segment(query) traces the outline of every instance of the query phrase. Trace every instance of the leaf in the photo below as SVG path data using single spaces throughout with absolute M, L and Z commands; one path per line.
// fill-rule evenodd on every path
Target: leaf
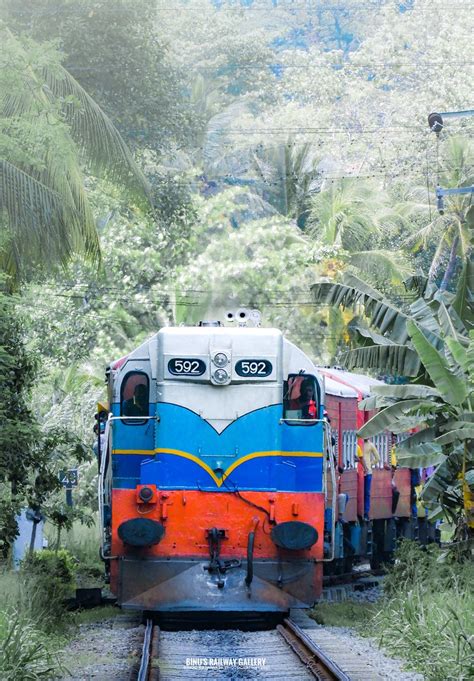
M 403 416 L 412 415 L 414 411 L 418 411 L 421 407 L 425 407 L 431 410 L 433 403 L 423 399 L 410 400 L 400 401 L 382 410 L 375 415 L 358 431 L 357 435 L 364 438 L 371 437 L 387 430 L 391 432 L 398 432 L 393 428 L 396 428 L 398 420 Z M 424 421 L 420 417 L 420 426 Z
M 467 345 L 468 341 L 467 335 L 467 331 L 464 325 L 453 308 L 448 308 L 443 301 L 440 301 L 437 314 L 441 327 L 448 341 L 451 336 L 455 340 L 460 344 Z
M 84 213 L 75 210 L 73 202 L 65 202 L 60 194 L 44 184 L 28 173 L 5 160 L 0 159 L 0 208 L 8 217 L 8 221 L 15 247 L 4 251 L 0 256 L 4 270 L 13 276 L 24 268 L 24 261 L 39 265 L 65 261 L 75 252 L 82 252 L 99 261 L 99 245 L 94 221 L 91 212 L 84 206 Z
M 412 452 L 418 449 L 419 445 L 424 443 L 428 443 L 433 441 L 437 435 L 437 427 L 428 427 L 421 430 L 411 435 L 398 444 L 397 447 L 402 447 L 404 451 L 408 452 Z
M 446 338 L 446 343 L 452 356 L 454 360 L 462 369 L 465 373 L 469 373 L 474 368 L 474 363 L 468 354 L 467 350 L 454 338 Z
M 407 328 L 411 337 L 412 342 L 426 370 L 434 384 L 438 389 L 444 400 L 450 404 L 461 404 L 465 399 L 467 395 L 467 389 L 465 383 L 450 370 L 446 360 L 429 342 L 418 326 L 412 321 L 408 321 Z
M 425 468 L 438 465 L 444 461 L 446 457 L 443 453 L 441 447 L 423 448 L 422 445 L 417 453 L 411 452 L 405 452 L 398 454 L 398 447 L 397 450 L 397 462 L 399 466 L 409 468 Z
M 380 294 L 364 283 L 360 287 L 358 278 L 353 277 L 351 287 L 345 284 L 321 282 L 313 285 L 311 289 L 315 303 L 324 304 L 357 310 L 358 307 L 363 307 L 365 313 L 370 319 L 371 324 L 377 328 L 382 334 L 387 334 L 392 341 L 402 344 L 409 340 L 406 326 L 407 316 L 382 298 Z
M 347 326 L 349 332 L 351 336 L 360 345 L 367 345 L 366 340 L 371 341 L 369 345 L 395 345 L 394 341 L 389 338 L 373 332 L 361 323 L 358 317 L 356 317 L 351 320 Z
M 376 385 L 371 388 L 371 391 L 377 395 L 388 396 L 404 400 L 408 399 L 434 397 L 440 397 L 439 391 L 435 388 L 430 386 L 414 384 L 409 384 L 405 385 Z
M 464 427 L 459 429 L 453 430 L 443 435 L 436 438 L 435 442 L 442 445 L 451 444 L 458 441 L 470 440 L 474 440 L 474 427 Z
M 466 327 L 470 329 L 474 327 L 474 264 L 471 253 L 465 259 L 462 271 L 458 281 L 455 297 L 452 306 Z
M 81 106 L 64 105 L 64 114 L 71 126 L 71 135 L 78 145 L 89 168 L 98 175 L 120 183 L 126 188 L 133 187 L 139 197 L 150 196 L 150 189 L 147 180 L 136 164 L 131 153 L 117 129 L 106 114 L 64 67 L 58 65 L 57 69 L 43 69 L 42 76 L 53 96 L 67 102 L 72 96 L 78 100 Z
M 375 369 L 386 373 L 395 374 L 403 376 L 418 376 L 420 369 L 420 361 L 415 351 L 406 345 L 379 345 L 369 346 L 352 350 L 342 355 L 340 361 L 349 371 L 355 368 L 368 369 Z

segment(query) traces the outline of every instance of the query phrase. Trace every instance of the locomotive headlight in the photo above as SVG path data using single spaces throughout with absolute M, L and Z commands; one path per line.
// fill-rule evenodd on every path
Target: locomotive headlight
M 153 499 L 154 493 L 152 489 L 148 487 L 142 487 L 139 491 L 139 497 L 142 502 L 147 503 L 149 502 Z
M 218 354 L 217 352 L 213 359 L 213 363 L 218 367 L 225 367 L 228 362 L 228 358 L 224 353 L 220 352 Z
M 229 374 L 228 373 L 225 369 L 219 368 L 214 372 L 213 377 L 214 381 L 219 384 L 223 384 L 227 382 L 229 378 Z

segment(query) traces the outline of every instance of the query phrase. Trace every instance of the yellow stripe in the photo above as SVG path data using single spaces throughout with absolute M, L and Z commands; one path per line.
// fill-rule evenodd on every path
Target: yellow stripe
M 243 463 L 252 459 L 270 456 L 302 457 L 319 458 L 323 457 L 323 452 L 280 451 L 280 450 L 256 452 L 244 456 L 232 463 L 227 470 L 223 473 L 222 478 L 218 478 L 213 470 L 200 458 L 190 453 L 179 450 L 167 448 L 159 448 L 152 450 L 113 449 L 113 454 L 151 454 L 163 453 L 175 455 L 193 461 L 207 472 L 215 482 L 218 487 L 222 486 L 225 479 L 238 467 Z

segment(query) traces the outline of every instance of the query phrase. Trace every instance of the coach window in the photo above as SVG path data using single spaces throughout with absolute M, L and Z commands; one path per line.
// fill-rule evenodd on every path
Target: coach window
M 149 380 L 147 375 L 141 372 L 129 372 L 123 380 L 121 390 L 121 415 L 133 417 L 149 416 Z M 129 425 L 140 425 L 147 421 L 134 418 L 123 422 Z
M 319 412 L 319 403 L 320 399 L 318 385 L 316 380 L 313 376 L 307 375 L 292 375 L 290 374 L 284 384 L 283 418 L 287 420 L 303 421 L 302 425 L 310 425 L 311 420 L 317 420 Z

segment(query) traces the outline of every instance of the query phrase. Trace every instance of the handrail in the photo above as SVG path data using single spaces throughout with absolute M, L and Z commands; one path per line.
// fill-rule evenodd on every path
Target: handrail
M 337 492 L 334 459 L 330 450 L 329 455 L 329 461 L 331 474 L 332 488 L 332 494 L 331 533 L 331 551 L 329 559 L 323 557 L 322 562 L 330 562 L 334 560 L 335 552 L 335 540 L 336 516 Z M 325 429 L 328 448 L 331 446 L 331 433 L 329 424 L 325 419 Z
M 104 536 L 104 524 L 103 520 L 104 500 L 104 478 L 106 467 L 106 463 L 109 453 L 109 439 L 111 423 L 113 418 L 112 414 L 109 414 L 105 427 L 104 436 L 105 447 L 101 457 L 98 481 L 98 503 L 99 521 L 100 543 L 100 554 L 102 559 L 106 559 L 103 552 Z
M 126 419 L 129 420 L 160 420 L 159 415 L 149 416 L 114 416 L 109 412 L 106 424 L 104 434 L 105 447 L 101 457 L 98 481 L 98 502 L 100 542 L 100 552 L 101 558 L 105 560 L 111 558 L 111 556 L 105 556 L 103 551 L 104 539 L 104 524 L 103 520 L 104 502 L 104 481 L 106 470 L 106 464 L 109 454 L 110 446 L 110 434 L 113 421 Z
M 281 418 L 279 421 L 280 424 L 288 422 L 300 422 L 316 424 L 319 423 L 327 423 L 327 419 L 309 419 L 295 418 L 290 417 L 286 418 Z

